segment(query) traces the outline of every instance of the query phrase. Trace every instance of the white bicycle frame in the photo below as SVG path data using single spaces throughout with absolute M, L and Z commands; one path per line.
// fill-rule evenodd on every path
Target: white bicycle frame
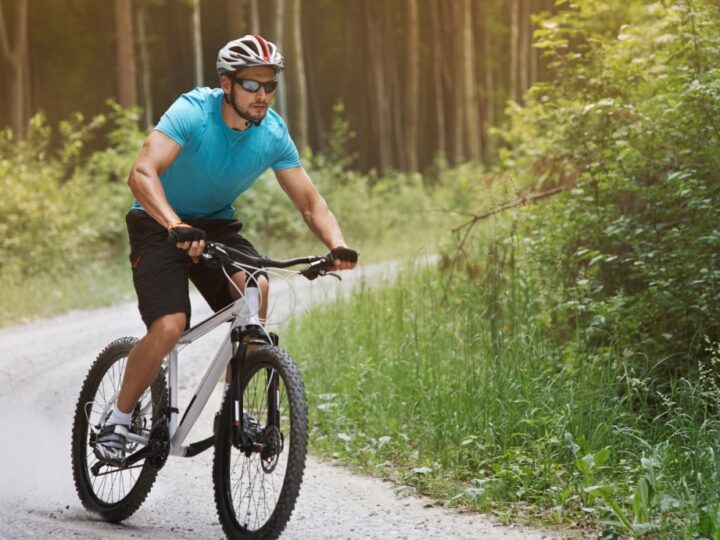
M 229 362 L 236 352 L 231 341 L 232 330 L 237 327 L 243 327 L 250 324 L 262 327 L 257 315 L 257 307 L 259 303 L 259 290 L 255 287 L 247 287 L 246 293 L 234 302 L 183 333 L 176 346 L 163 362 L 163 367 L 166 371 L 169 390 L 169 414 L 170 455 L 184 457 L 197 454 L 197 452 L 188 453 L 190 446 L 183 443 L 206 405 L 217 383 L 223 375 Z M 232 320 L 230 328 L 219 349 L 204 375 L 182 418 L 178 425 L 178 371 L 179 347 L 188 345 L 216 328 L 221 324 Z M 132 433 L 128 433 L 128 439 L 147 446 L 149 437 Z

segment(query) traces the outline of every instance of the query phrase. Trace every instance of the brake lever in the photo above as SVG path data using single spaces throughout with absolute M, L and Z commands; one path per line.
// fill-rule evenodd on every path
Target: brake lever
M 329 271 L 321 267 L 330 262 L 325 258 L 312 262 L 305 270 L 304 270 L 299 273 L 311 281 L 317 278 L 328 275 L 334 277 L 340 281 L 342 281 L 342 277 L 337 274 Z

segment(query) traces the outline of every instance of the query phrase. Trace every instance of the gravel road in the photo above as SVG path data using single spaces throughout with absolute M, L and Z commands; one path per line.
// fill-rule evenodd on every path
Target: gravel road
M 86 372 L 98 352 L 109 342 L 121 336 L 142 336 L 143 327 L 133 302 L 109 308 L 72 312 L 59 317 L 0 330 L 0 423 L 3 433 L 0 444 L 0 539 L 57 537 L 86 539 L 109 538 L 220 538 L 224 537 L 216 516 L 211 479 L 211 450 L 191 459 L 170 458 L 140 511 L 121 525 L 107 524 L 84 510 L 75 494 L 70 465 L 70 438 L 73 409 Z M 552 533 L 518 527 L 502 527 L 480 514 L 460 513 L 431 506 L 428 499 L 398 496 L 390 483 L 354 474 L 342 467 L 311 458 L 307 465 L 300 497 L 282 538 L 293 539 L 382 539 L 391 538 L 536 539 L 557 537 Z M 312 283 L 298 280 L 296 288 L 296 313 L 351 290 L 365 276 L 370 282 L 396 274 L 399 265 L 382 265 L 344 274 L 342 285 L 329 278 Z M 223 336 L 218 329 L 181 353 L 181 404 L 187 402 Z M 219 388 L 187 441 L 202 439 L 211 431 L 211 420 L 219 402 Z M 210 313 L 201 298 L 193 295 L 193 322 L 198 322 Z M 279 299 L 278 306 L 290 304 L 287 283 L 273 284 L 273 297 Z M 278 307 L 272 316 L 276 321 L 286 318 L 288 311 Z

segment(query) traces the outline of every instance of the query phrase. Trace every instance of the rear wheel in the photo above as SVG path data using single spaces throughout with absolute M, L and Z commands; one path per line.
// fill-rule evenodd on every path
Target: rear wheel
M 261 346 L 252 352 L 247 359 L 241 375 L 242 389 L 242 419 L 245 441 L 234 440 L 234 400 L 228 394 L 223 405 L 216 437 L 213 473 L 216 504 L 220 522 L 228 538 L 277 538 L 284 528 L 293 510 L 299 491 L 305 464 L 307 441 L 307 410 L 304 386 L 299 370 L 286 352 L 276 346 Z
M 101 352 L 91 367 L 83 384 L 75 411 L 72 436 L 72 461 L 75 486 L 84 508 L 99 514 L 108 521 L 119 522 L 133 514 L 144 501 L 154 482 L 158 471 L 146 460 L 142 460 L 127 468 L 112 467 L 99 462 L 89 444 L 91 427 L 102 425 L 111 412 L 117 397 L 124 374 L 128 356 L 137 340 L 133 338 L 123 338 L 113 342 Z M 162 371 L 155 382 L 141 397 L 134 410 L 129 432 L 148 437 L 153 425 L 167 405 L 167 395 L 165 379 Z M 129 442 L 127 449 L 129 455 L 140 448 L 138 443 Z

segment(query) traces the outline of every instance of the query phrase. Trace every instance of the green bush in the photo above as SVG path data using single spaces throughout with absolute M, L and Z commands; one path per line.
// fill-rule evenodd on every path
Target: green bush
M 541 185 L 574 184 L 572 191 L 530 212 L 518 232 L 532 244 L 536 272 L 555 274 L 554 284 L 563 292 L 552 310 L 552 320 L 566 323 L 566 335 L 579 320 L 587 327 L 585 336 L 592 345 L 641 352 L 670 372 L 686 372 L 704 352 L 702 337 L 720 338 L 720 176 L 720 46 L 720 26 L 715 3 L 708 1 L 652 3 L 579 1 L 544 21 L 537 36 L 553 67 L 553 83 L 535 85 L 528 95 L 528 106 L 510 109 L 511 125 L 501 133 L 509 149 L 503 154 L 501 167 L 520 169 L 517 175 L 537 178 Z
M 88 260 L 92 261 L 117 257 L 124 245 L 124 232 L 121 226 L 123 213 L 129 206 L 132 199 L 126 184 L 127 174 L 142 137 L 136 122 L 136 113 L 114 106 L 109 118 L 101 115 L 86 123 L 79 113 L 58 128 L 58 141 L 52 141 L 53 133 L 41 114 L 31 120 L 28 138 L 15 144 L 8 130 L 0 134 L 0 180 L 3 184 L 3 196 L 0 200 L 0 246 L 5 254 L 0 264 L 0 282 L 9 283 L 43 274 L 49 275 Z M 84 150 L 93 133 L 109 121 L 111 125 L 109 137 L 115 146 L 89 154 Z

